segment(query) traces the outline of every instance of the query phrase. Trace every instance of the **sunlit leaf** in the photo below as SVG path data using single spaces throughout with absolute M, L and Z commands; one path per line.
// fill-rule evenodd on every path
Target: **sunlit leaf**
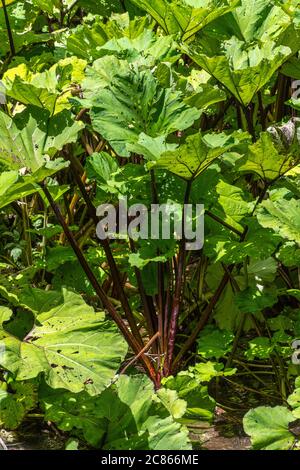
M 48 384 L 54 388 L 63 388 L 77 393 L 83 390 L 87 391 L 92 395 L 98 394 L 109 384 L 126 353 L 126 347 L 125 342 L 116 330 L 110 323 L 105 321 L 104 314 L 100 312 L 96 312 L 83 301 L 80 296 L 71 292 L 64 291 L 63 303 L 39 314 L 36 323 L 29 336 L 22 341 L 11 335 L 5 329 L 5 325 L 0 331 L 0 366 L 10 371 L 19 380 L 26 380 L 34 378 L 43 373 Z
M 244 428 L 246 433 L 250 435 L 253 448 L 257 450 L 287 450 L 291 448 L 296 437 L 289 431 L 289 424 L 295 420 L 293 414 L 286 408 L 279 406 L 272 408 L 263 406 L 249 411 L 244 418 Z

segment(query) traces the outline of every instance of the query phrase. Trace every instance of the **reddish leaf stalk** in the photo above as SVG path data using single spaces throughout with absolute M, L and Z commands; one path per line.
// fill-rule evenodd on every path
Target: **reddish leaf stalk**
M 153 337 L 155 333 L 156 329 L 156 320 L 153 314 L 152 315 L 153 311 L 149 302 L 149 299 L 146 294 L 145 291 L 140 271 L 138 268 L 134 269 L 138 287 L 140 296 L 142 301 L 144 312 L 145 317 L 149 334 L 150 337 Z M 130 239 L 130 245 L 132 253 L 136 252 L 135 251 L 134 243 L 132 239 Z M 153 308 L 153 304 L 152 307 Z
M 183 345 L 180 350 L 173 363 L 173 370 L 176 370 L 180 362 L 184 356 L 191 347 L 196 340 L 201 330 L 204 328 L 212 313 L 214 308 L 219 300 L 229 280 L 230 280 L 231 274 L 235 266 L 235 263 L 228 268 L 223 277 L 216 291 L 209 304 L 204 311 L 198 323 L 192 333 L 187 340 Z M 262 191 L 254 207 L 251 215 L 253 216 L 258 206 L 264 198 L 271 183 L 265 183 L 264 189 Z M 240 238 L 240 242 L 243 242 L 246 238 L 248 231 L 248 227 L 246 226 L 243 233 Z
M 178 319 L 181 305 L 181 299 L 183 287 L 184 275 L 185 264 L 186 256 L 186 240 L 184 235 L 186 216 L 185 206 L 189 203 L 190 194 L 192 185 L 192 181 L 188 181 L 184 200 L 184 205 L 182 219 L 182 240 L 181 240 L 178 258 L 177 271 L 174 296 L 172 306 L 171 316 L 169 330 L 169 334 L 167 350 L 167 354 L 164 366 L 164 376 L 168 376 L 172 371 L 172 361 L 175 345 L 176 336 Z
M 173 371 L 176 370 L 180 362 L 184 356 L 189 350 L 196 340 L 200 332 L 204 327 L 207 323 L 214 308 L 221 296 L 223 291 L 227 284 L 229 279 L 229 275 L 227 271 L 223 277 L 219 285 L 217 290 L 211 300 L 209 304 L 203 312 L 200 320 L 189 337 L 180 350 L 173 362 Z M 229 271 L 233 270 L 233 266 L 229 268 Z
M 44 182 L 40 184 L 55 214 L 57 219 L 61 225 L 67 238 L 83 269 L 90 282 L 103 305 L 107 310 L 112 318 L 115 322 L 126 340 L 135 353 L 135 354 L 139 354 L 141 350 L 141 346 L 135 337 L 131 334 L 126 325 L 108 298 L 95 276 L 93 272 L 88 264 L 84 255 L 65 221 L 63 216 L 58 206 L 54 201 Z M 141 358 L 146 371 L 154 382 L 156 382 L 156 373 L 149 359 L 143 354 Z
M 113 281 L 126 316 L 132 332 L 141 346 L 143 346 L 143 342 L 138 328 L 125 293 L 118 269 L 109 244 L 108 240 L 99 240 L 103 248 L 110 268 Z M 99 221 L 97 215 L 96 210 L 87 192 L 84 184 L 80 175 L 77 170 L 78 164 L 73 160 L 78 160 L 70 153 L 68 156 L 71 162 L 73 172 L 78 186 L 86 204 L 91 217 L 93 220 L 96 227 Z

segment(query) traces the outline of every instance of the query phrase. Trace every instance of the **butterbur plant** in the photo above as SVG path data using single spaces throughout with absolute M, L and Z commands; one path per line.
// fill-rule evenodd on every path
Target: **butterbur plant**
M 300 312 L 299 101 L 298 97 L 300 33 L 299 18 L 300 4 L 296 1 L 249 0 L 128 0 L 124 1 L 0 0 L 0 257 L 0 426 L 13 430 L 37 416 L 59 430 L 67 449 L 185 450 L 205 447 L 205 437 L 194 437 L 195 421 L 213 422 L 216 411 L 234 419 L 249 437 L 254 449 L 298 449 L 299 367 L 294 346 L 300 338 Z

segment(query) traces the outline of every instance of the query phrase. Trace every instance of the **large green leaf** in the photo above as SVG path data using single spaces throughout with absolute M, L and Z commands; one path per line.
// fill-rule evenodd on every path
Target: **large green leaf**
M 18 52 L 30 45 L 46 43 L 59 37 L 61 31 L 47 32 L 36 32 L 33 26 L 39 17 L 39 9 L 33 5 L 31 1 L 16 1 L 11 3 L 8 7 L 9 20 L 16 52 Z M 0 55 L 5 56 L 10 50 L 10 46 L 6 26 L 3 9 L 0 7 Z
M 133 151 L 133 146 L 138 142 L 140 134 L 144 133 L 150 137 L 167 136 L 176 131 L 185 129 L 191 126 L 195 120 L 199 118 L 200 113 L 196 108 L 192 108 L 183 103 L 181 93 L 170 89 L 165 89 L 160 86 L 149 69 L 140 71 L 136 69 L 125 69 L 122 75 L 114 75 L 106 88 L 102 89 L 100 93 L 83 102 L 85 106 L 91 107 L 91 117 L 93 126 L 111 145 L 118 154 L 126 157 L 130 155 L 128 147 Z
M 7 286 L 2 279 L 3 285 L 0 286 L 1 296 L 7 300 L 9 304 L 15 307 L 21 307 L 21 308 L 31 312 L 35 315 L 53 309 L 54 307 L 63 304 L 63 292 L 53 291 L 47 291 L 37 288 L 28 287 L 25 281 L 25 286 L 19 287 L 8 281 Z M 0 317 L 1 324 L 6 320 L 7 320 L 11 317 L 11 313 L 10 309 L 6 307 L 2 307 L 1 310 L 9 312 L 6 319 Z
M 267 256 L 271 256 L 275 252 L 277 247 L 282 240 L 281 237 L 270 230 L 262 228 L 258 223 L 256 219 L 247 219 L 248 230 L 246 239 L 244 242 L 240 242 L 235 235 L 230 234 L 227 230 L 226 236 L 220 233 L 215 235 L 209 234 L 206 239 L 205 246 L 205 250 L 208 256 L 209 256 L 217 262 L 219 261 L 230 264 L 234 262 L 242 262 L 245 258 L 250 257 L 254 260 L 264 260 Z M 292 261 L 296 261 L 294 257 Z
M 285 43 L 282 36 L 286 31 L 286 30 L 291 24 L 291 17 L 280 7 L 281 1 L 277 2 L 266 0 L 241 0 L 241 5 L 239 6 L 226 17 L 226 26 L 228 27 L 231 34 L 241 38 L 245 41 L 249 43 L 256 40 L 265 40 L 269 38 L 273 40 L 280 38 L 282 43 Z M 273 5 L 277 3 L 280 5 Z
M 244 106 L 248 105 L 257 92 L 268 82 L 274 73 L 289 57 L 292 53 L 290 48 L 282 45 L 278 46 L 270 40 L 262 43 L 248 45 L 234 37 L 224 42 L 218 52 L 214 50 L 209 51 L 204 49 L 201 44 L 194 43 L 190 46 L 184 46 L 183 49 L 193 60 L 230 91 L 239 101 Z
M 86 66 L 86 61 L 73 57 L 59 61 L 49 69 L 42 73 L 32 74 L 24 64 L 12 69 L 9 69 L 5 74 L 3 79 L 6 95 L 25 105 L 29 104 L 41 108 L 46 109 L 53 115 L 72 107 L 68 100 L 72 95 L 72 91 L 75 87 L 75 84 L 80 82 L 84 77 L 84 70 Z
M 0 207 L 4 207 L 14 201 L 36 192 L 40 189 L 38 183 L 68 166 L 68 162 L 62 159 L 49 160 L 66 144 L 77 140 L 78 132 L 82 129 L 83 125 L 73 121 L 69 111 L 63 111 L 52 117 L 49 112 L 35 107 L 29 107 L 25 111 L 12 118 L 0 110 L 0 130 L 2 138 L 0 145 L 0 161 L 11 170 L 0 174 Z
M 236 186 L 229 184 L 221 179 L 216 186 L 216 202 L 214 206 L 213 205 L 214 214 L 220 217 L 226 223 L 240 231 L 243 231 L 243 227 L 242 222 L 245 217 L 250 214 L 253 206 L 253 203 L 246 202 L 244 193 L 242 189 Z
M 207 25 L 217 18 L 222 16 L 235 8 L 240 2 L 240 0 L 224 0 L 220 1 L 216 0 L 148 0 L 129 0 L 134 4 L 148 12 L 157 22 L 167 34 L 180 34 L 182 40 L 186 41 Z
M 249 361 L 250 361 L 257 358 L 260 359 L 270 359 L 272 353 L 273 353 L 274 349 L 273 344 L 272 344 L 270 339 L 266 337 L 258 337 L 248 342 L 250 343 L 249 344 L 249 348 L 245 351 L 245 355 Z
M 201 419 L 206 420 L 212 420 L 215 407 L 215 400 L 209 395 L 207 386 L 201 384 L 200 374 L 198 372 L 194 374 L 193 371 L 187 372 L 186 370 L 178 373 L 175 377 L 171 376 L 163 380 L 163 385 L 168 389 L 176 391 L 180 398 L 186 401 L 187 407 L 183 418 L 190 420 L 197 420 Z
M 279 406 L 273 408 L 262 406 L 255 409 L 250 410 L 243 419 L 245 432 L 250 435 L 253 448 L 257 450 L 287 450 L 291 448 L 296 437 L 289 431 L 289 423 L 295 421 L 293 414 L 286 408 Z
M 187 450 L 192 448 L 189 442 L 187 429 L 175 421 L 166 407 L 166 395 L 163 401 L 157 396 L 153 395 L 153 384 L 145 377 L 140 377 L 132 378 L 123 376 L 116 384 L 119 398 L 123 404 L 127 407 L 128 413 L 123 413 L 118 410 L 114 415 L 113 421 L 109 427 L 107 435 L 107 443 L 104 448 L 111 449 L 118 449 L 123 448 L 122 443 L 129 430 L 141 429 L 143 438 L 146 439 L 146 447 L 155 450 Z M 109 409 L 107 400 L 106 405 Z M 110 407 L 110 412 L 112 411 L 112 407 Z M 119 426 L 115 425 L 119 422 Z
M 200 382 L 210 382 L 213 378 L 217 377 L 228 376 L 234 375 L 238 369 L 224 369 L 224 364 L 208 361 L 204 363 L 197 363 L 194 367 L 190 367 L 190 371 L 195 375 Z
M 167 143 L 165 136 L 151 137 L 143 133 L 140 133 L 137 143 L 127 145 L 128 150 L 143 155 L 145 159 L 151 162 L 146 166 L 149 168 L 154 164 L 152 163 L 158 161 L 165 152 L 174 150 L 177 148 L 177 144 Z
M 42 373 L 50 386 L 54 388 L 65 388 L 75 393 L 85 390 L 92 395 L 98 394 L 109 385 L 126 353 L 127 348 L 125 342 L 112 324 L 106 321 L 103 312 L 95 312 L 91 307 L 87 306 L 80 296 L 70 291 L 63 290 L 63 303 L 39 314 L 34 327 L 28 336 L 21 341 L 7 332 L 4 324 L 0 332 L 0 365 L 11 372 L 17 380 L 24 380 L 34 378 Z
M 269 0 L 241 0 L 241 5 L 206 28 L 207 36 L 198 38 L 198 42 L 192 44 L 191 48 L 187 50 L 193 59 L 228 89 L 243 105 L 247 105 L 258 91 L 266 84 L 276 70 L 291 56 L 296 53 L 299 48 L 299 31 L 296 26 L 295 17 L 296 8 L 287 7 L 281 2 L 277 2 L 280 6 Z
M 236 139 L 237 135 L 213 134 L 203 136 L 199 133 L 187 137 L 186 142 L 177 149 L 173 151 L 169 151 L 162 154 L 155 164 L 156 168 L 164 168 L 186 180 L 194 180 L 203 172 L 219 157 L 226 152 L 230 150 L 233 146 L 237 145 L 238 140 Z
M 82 124 L 73 120 L 71 114 L 66 110 L 52 117 L 46 109 L 42 111 L 38 108 L 30 106 L 23 112 L 12 118 L 3 112 L 0 112 L 0 130 L 1 134 L 0 153 L 0 161 L 4 162 L 10 169 L 19 169 L 24 168 L 28 171 L 35 173 L 46 165 L 50 157 L 54 155 L 57 151 L 62 149 L 64 145 L 76 141 L 79 131 L 83 128 Z
M 235 332 L 239 327 L 244 316 L 240 311 L 234 301 L 236 293 L 232 285 L 228 283 L 223 292 L 214 310 L 214 319 L 221 330 L 226 330 L 230 332 Z M 224 268 L 219 264 L 214 263 L 208 266 L 206 280 L 210 289 L 214 292 L 218 287 L 224 275 Z M 244 327 L 244 331 L 247 331 L 253 328 L 253 321 L 246 316 Z M 239 276 L 235 276 L 234 280 L 240 288 L 244 288 L 245 284 L 244 277 Z M 261 320 L 261 315 L 254 315 Z
M 15 201 L 40 191 L 40 187 L 37 183 L 41 182 L 47 177 L 51 176 L 62 169 L 69 165 L 68 163 L 61 159 L 56 159 L 56 160 L 47 162 L 44 166 L 31 175 L 21 176 L 19 172 L 15 170 L 12 170 L 8 172 L 2 172 L 0 175 L 0 208 L 4 207 Z
M 151 29 L 154 25 L 154 21 L 147 16 L 130 18 L 130 14 L 126 13 L 122 15 L 112 15 L 107 21 L 103 21 L 97 16 L 93 17 L 94 20 L 91 25 L 89 22 L 81 24 L 71 30 L 66 39 L 66 44 L 68 51 L 78 57 L 86 59 L 90 62 L 103 56 L 105 52 L 109 54 L 119 51 L 120 45 L 125 47 L 125 56 L 129 59 L 134 56 L 137 58 L 137 54 L 136 45 L 140 53 L 140 59 L 147 56 L 148 52 L 152 53 L 147 48 L 151 44 L 146 42 L 144 52 L 140 46 L 140 39 L 136 41 L 134 40 L 140 36 L 149 35 L 145 30 Z M 158 38 L 159 45 L 170 44 L 173 40 L 173 38 Z M 163 45 L 163 50 L 157 53 L 168 56 L 171 51 L 166 51 Z M 109 47 L 107 52 L 103 46 L 109 42 Z M 130 0 L 124 0 L 127 4 Z M 121 43 L 117 40 L 121 39 Z
M 189 96 L 183 100 L 190 106 L 196 107 L 198 109 L 206 109 L 213 104 L 221 102 L 226 100 L 226 93 L 222 90 L 216 86 L 214 86 L 208 83 L 204 83 L 197 86 L 196 91 Z
M 248 153 L 241 159 L 237 162 L 237 169 L 242 172 L 255 173 L 266 181 L 271 181 L 276 179 L 286 173 L 297 164 L 297 159 L 288 153 L 280 153 L 277 148 L 271 136 L 268 132 L 263 132 L 257 142 L 249 147 Z
M 298 80 L 300 79 L 300 62 L 298 57 L 293 56 L 283 65 L 282 70 L 281 70 L 283 74 L 289 77 L 291 77 Z
M 107 42 L 102 46 L 97 48 L 98 55 L 99 57 L 113 54 L 121 59 L 125 59 L 129 62 L 150 67 L 154 66 L 158 63 L 163 62 L 173 63 L 180 58 L 180 54 L 178 51 L 178 47 L 172 36 L 157 36 L 149 29 L 144 29 L 140 35 L 132 38 L 125 36 L 118 38 L 114 38 Z
M 272 229 L 282 237 L 295 242 L 300 246 L 300 201 L 295 199 L 287 200 L 282 199 L 274 202 L 270 200 L 264 201 L 262 205 L 263 209 L 257 216 L 259 223 L 264 227 Z
M 118 170 L 119 166 L 117 160 L 104 151 L 99 153 L 94 153 L 89 159 L 87 165 L 87 173 L 89 178 L 96 179 L 98 184 L 106 184 L 113 177 L 112 175 Z
M 95 94 L 99 94 L 102 93 L 102 89 L 110 86 L 116 76 L 125 76 L 128 72 L 128 64 L 125 60 L 121 60 L 112 55 L 108 55 L 98 59 L 93 62 L 92 66 L 87 67 L 86 72 L 86 76 L 82 86 L 85 102 L 91 106 L 94 104 Z
M 59 429 L 76 432 L 83 435 L 88 442 L 95 447 L 112 450 L 187 450 L 191 448 L 188 439 L 187 430 L 175 421 L 172 415 L 173 413 L 181 415 L 185 408 L 183 400 L 179 399 L 177 395 L 167 390 L 162 390 L 155 395 L 153 385 L 147 377 L 138 375 L 130 377 L 121 375 L 116 384 L 106 390 L 99 396 L 91 398 L 84 392 L 76 395 L 59 390 L 55 391 L 48 389 L 42 390 L 42 400 L 46 413 L 46 419 L 55 422 Z
M 300 377 L 297 377 L 295 384 L 295 388 L 296 387 L 294 391 L 288 398 L 288 403 L 291 407 L 293 410 L 293 414 L 295 418 L 300 419 Z
M 56 11 L 59 12 L 61 8 L 67 8 L 73 3 L 72 0 L 33 0 L 33 3 L 38 6 L 45 11 L 46 11 L 50 14 L 52 14 Z
M 79 0 L 77 4 L 82 7 L 88 12 L 106 17 L 109 17 L 113 12 L 114 14 L 123 12 L 123 6 L 121 0 Z M 124 4 L 125 4 L 127 8 L 127 0 L 124 0 Z M 74 0 L 71 0 L 71 3 L 74 3 Z

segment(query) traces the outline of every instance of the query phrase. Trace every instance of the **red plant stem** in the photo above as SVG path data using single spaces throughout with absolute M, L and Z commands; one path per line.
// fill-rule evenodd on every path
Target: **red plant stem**
M 164 320 L 164 268 L 163 263 L 158 263 L 157 269 L 158 271 L 158 293 L 157 297 L 158 315 L 158 329 L 160 340 L 159 344 L 158 357 L 158 368 L 157 366 L 159 376 L 159 380 L 161 380 L 161 360 L 162 356 L 165 352 L 163 348 L 163 342 Z
M 248 131 L 252 137 L 252 141 L 255 142 L 256 140 L 256 135 L 254 126 L 253 121 L 253 109 L 252 104 L 247 105 L 249 106 L 244 106 L 243 108 L 245 117 L 247 122 Z
M 181 349 L 173 362 L 173 371 L 175 371 L 178 365 L 185 354 L 190 348 L 196 340 L 200 332 L 206 324 L 214 308 L 223 292 L 223 291 L 226 286 L 229 279 L 229 274 L 227 271 L 223 277 L 219 285 L 217 290 L 214 295 L 209 304 L 203 313 L 200 320 L 187 340 Z M 233 266 L 228 269 L 230 273 L 233 269 Z
M 158 286 L 159 290 L 158 297 L 158 310 L 159 314 L 158 319 L 158 325 L 159 325 L 158 329 L 162 339 L 163 335 L 164 315 L 164 264 L 162 263 L 158 263 Z
M 279 73 L 278 80 L 277 96 L 275 106 L 275 121 L 279 122 L 280 121 L 282 120 L 285 114 L 285 103 L 286 101 L 289 97 L 288 93 L 289 87 L 289 78 L 281 73 Z
M 166 353 L 168 340 L 168 333 L 169 321 L 171 302 L 171 293 L 173 290 L 173 279 L 172 264 L 172 260 L 169 260 L 166 264 L 166 271 L 168 282 L 164 307 L 164 320 L 163 341 L 163 349 L 164 353 Z
M 163 275 L 164 277 L 163 263 L 158 263 L 157 269 L 158 279 L 158 293 L 156 297 L 157 308 L 158 314 L 157 316 L 158 330 L 160 334 L 159 350 L 158 367 L 159 374 L 160 374 L 161 364 L 161 354 L 164 353 L 162 345 L 163 337 L 163 322 L 164 310 L 163 306 L 164 296 L 164 292 Z M 153 204 L 159 204 L 159 199 L 155 174 L 154 170 L 150 170 L 150 175 L 151 181 L 152 201 Z M 157 251 L 157 256 L 161 255 L 159 249 Z
M 212 313 L 214 308 L 221 296 L 229 280 L 230 280 L 231 274 L 236 264 L 232 264 L 234 265 L 229 266 L 222 279 L 218 287 L 218 288 L 207 307 L 204 311 L 200 319 L 200 320 L 187 340 L 181 348 L 173 363 L 173 370 L 175 370 L 178 366 L 181 360 L 185 354 L 191 347 L 196 340 L 200 332 L 205 326 Z M 258 206 L 264 198 L 271 183 L 265 182 L 265 185 L 255 205 L 251 214 L 253 216 Z M 240 242 L 244 242 L 248 233 L 248 227 L 246 226 L 243 233 L 240 238 Z
M 167 350 L 167 356 L 165 361 L 164 370 L 164 376 L 168 376 L 172 371 L 172 361 L 175 345 L 176 336 L 177 330 L 177 326 L 181 303 L 181 298 L 183 286 L 184 272 L 185 267 L 186 251 L 186 240 L 184 234 L 186 214 L 185 210 L 185 206 L 188 204 L 192 185 L 192 181 L 188 181 L 184 201 L 184 205 L 182 219 L 182 238 L 179 251 L 177 269 L 177 273 L 175 285 L 175 289 L 172 307 L 169 331 L 169 334 Z
M 169 328 L 169 334 L 167 351 L 167 355 L 165 363 L 164 372 L 164 376 L 168 376 L 171 371 L 171 365 L 175 344 L 176 335 L 177 329 L 177 325 L 181 302 L 182 283 L 183 279 L 185 260 L 186 254 L 185 245 L 185 241 L 181 244 L 180 251 L 178 257 L 178 269 L 174 297 L 173 299 L 171 316 Z
M 148 331 L 150 337 L 153 337 L 156 330 L 155 322 L 153 317 L 151 313 L 151 308 L 144 288 L 140 271 L 138 268 L 135 268 L 135 274 L 139 291 L 143 306 L 145 318 L 146 320 Z M 132 239 L 130 239 L 130 244 L 131 250 L 134 254 L 135 250 L 134 243 Z
M 259 110 L 260 114 L 260 120 L 263 132 L 264 131 L 266 130 L 266 115 L 264 107 L 262 94 L 261 89 L 258 93 Z
M 158 204 L 159 202 L 158 194 L 157 190 L 157 186 L 156 183 L 154 170 L 151 170 L 150 173 L 151 179 L 152 197 L 152 203 L 154 204 Z
M 44 182 L 40 184 L 55 214 L 57 219 L 61 225 L 67 238 L 77 257 L 79 262 L 92 285 L 101 302 L 117 325 L 129 345 L 137 355 L 140 353 L 141 349 L 140 343 L 136 339 L 130 332 L 122 319 L 108 298 L 95 276 L 93 272 L 88 264 L 84 255 L 65 221 L 63 216 L 58 206 L 54 201 Z M 156 373 L 149 359 L 142 354 L 141 359 L 145 369 L 152 380 L 156 383 Z
M 110 247 L 109 241 L 107 240 L 99 240 L 105 252 L 106 257 L 110 268 L 113 281 L 126 316 L 132 332 L 142 347 L 143 345 L 143 341 L 136 323 L 127 298 L 123 288 L 123 286 L 117 266 Z M 79 165 L 73 160 L 78 160 L 70 153 L 68 156 L 71 162 L 73 172 L 78 186 L 86 204 L 91 217 L 93 220 L 96 227 L 99 221 L 97 215 L 96 210 L 87 192 L 84 184 L 78 171 L 76 167 L 79 169 Z

